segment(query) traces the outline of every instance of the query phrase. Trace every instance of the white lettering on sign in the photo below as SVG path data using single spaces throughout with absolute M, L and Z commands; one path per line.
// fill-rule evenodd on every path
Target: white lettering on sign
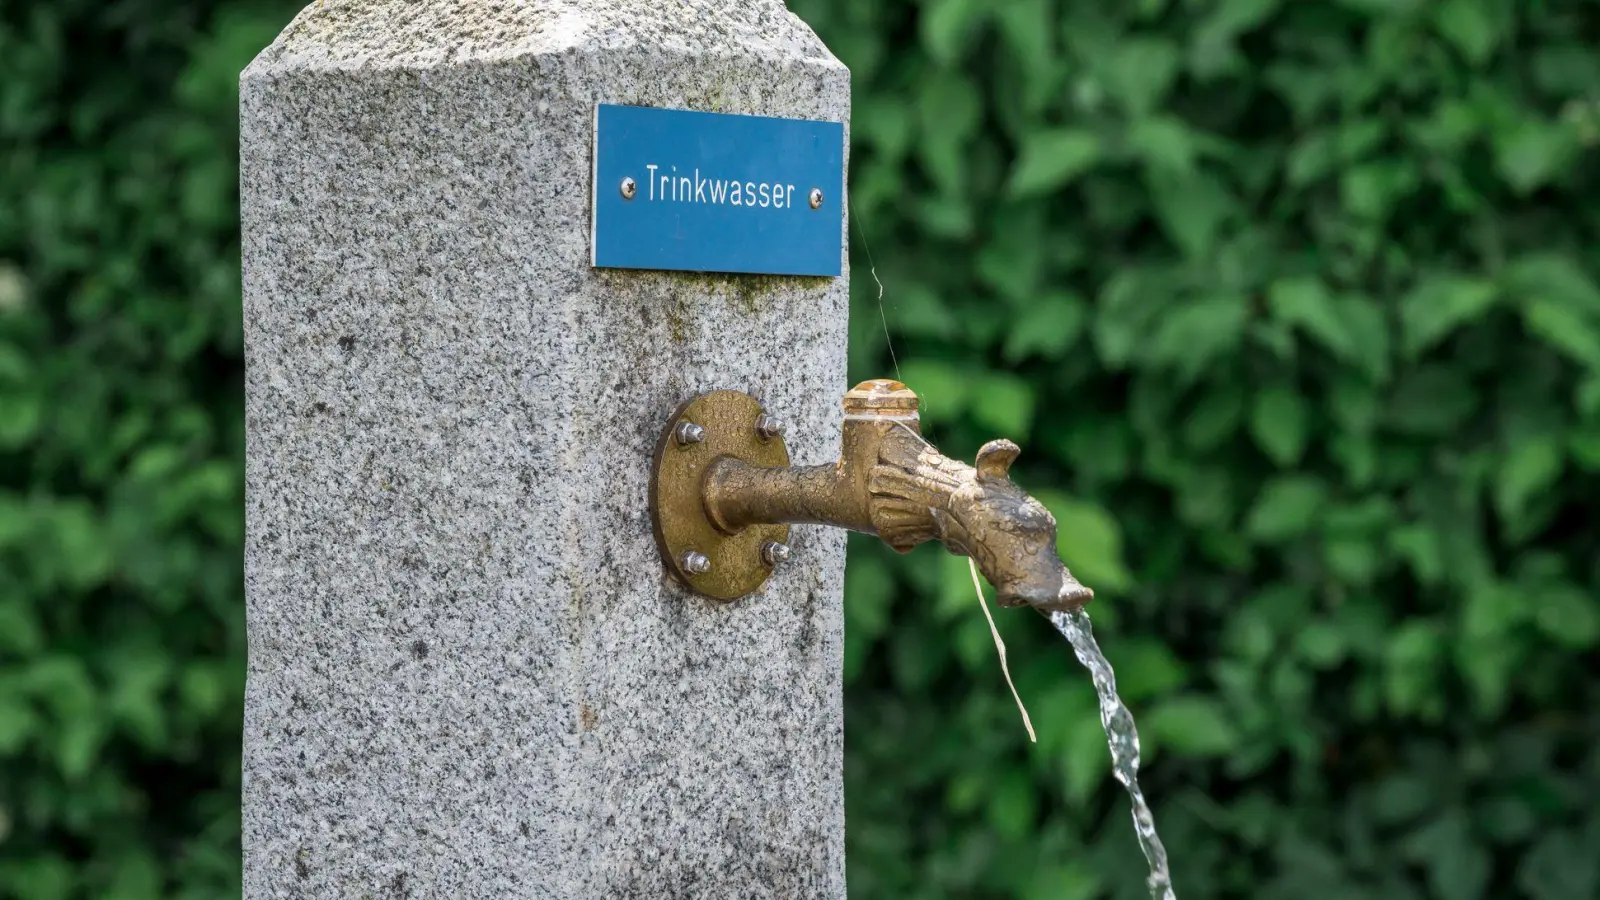
M 793 203 L 794 185 L 777 182 L 761 182 L 703 178 L 698 168 L 692 169 L 692 175 L 679 174 L 676 166 L 669 167 L 669 173 L 659 173 L 660 165 L 648 164 L 644 167 L 649 171 L 647 191 L 644 198 L 650 201 L 681 202 L 767 208 L 790 208 Z

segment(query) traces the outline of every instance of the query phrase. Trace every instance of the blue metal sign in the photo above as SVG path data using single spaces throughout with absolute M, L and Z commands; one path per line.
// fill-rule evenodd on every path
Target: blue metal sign
M 592 263 L 595 267 L 815 276 L 841 275 L 843 245 L 844 136 L 842 123 L 600 104 L 596 111 L 592 222 Z

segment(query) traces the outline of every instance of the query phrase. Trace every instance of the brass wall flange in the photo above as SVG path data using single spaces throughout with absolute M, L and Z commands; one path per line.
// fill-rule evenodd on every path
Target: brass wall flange
M 786 550 L 788 524 L 757 524 L 728 534 L 711 522 L 703 497 L 706 473 L 715 461 L 725 458 L 760 467 L 787 467 L 790 459 L 781 432 L 756 398 L 738 391 L 720 390 L 696 396 L 679 407 L 665 426 L 655 452 L 650 490 L 653 529 L 661 555 L 673 577 L 697 593 L 724 602 L 739 599 L 761 588 Z

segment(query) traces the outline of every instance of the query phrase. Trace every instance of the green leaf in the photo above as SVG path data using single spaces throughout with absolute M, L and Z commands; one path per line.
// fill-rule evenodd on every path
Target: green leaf
M 1012 305 L 1020 307 L 1032 302 L 1038 293 L 1047 262 L 1045 245 L 1035 238 L 1044 228 L 1044 206 L 1036 203 L 1003 205 L 995 211 L 990 239 L 975 257 L 976 271 L 982 283 L 991 286 Z
M 978 423 L 998 435 L 1010 436 L 1019 440 L 1026 436 L 1032 428 L 1035 398 L 1032 385 L 1020 377 L 1003 373 L 989 373 L 979 377 L 970 412 Z
M 1087 324 L 1088 312 L 1087 304 L 1078 295 L 1062 292 L 1054 292 L 1046 294 L 1027 306 L 1014 320 L 1004 346 L 1003 355 L 1008 362 L 1017 362 L 1034 355 L 1053 360 L 1061 360 L 1079 340 Z
M 1399 716 L 1418 712 L 1426 702 L 1438 697 L 1431 689 L 1436 676 L 1437 666 L 1445 648 L 1444 641 L 1437 624 L 1426 620 L 1413 620 L 1400 625 L 1390 636 L 1386 650 L 1385 695 L 1390 709 Z
M 1600 289 L 1586 271 L 1570 257 L 1553 253 L 1536 253 L 1517 258 L 1506 266 L 1501 279 L 1504 293 L 1513 300 L 1520 301 L 1538 300 L 1563 307 L 1575 313 L 1600 316 Z
M 206 661 L 199 661 L 190 664 L 183 669 L 179 683 L 180 694 L 186 707 L 199 715 L 206 716 L 214 714 L 222 709 L 229 698 L 230 684 L 220 666 Z
M 1425 279 L 1401 301 L 1400 314 L 1403 353 L 1411 359 L 1430 349 L 1459 327 L 1482 315 L 1495 301 L 1498 292 L 1493 284 L 1478 279 L 1452 275 L 1440 275 Z
M 1470 834 L 1465 814 L 1458 809 L 1451 809 L 1406 838 L 1401 845 L 1407 856 L 1414 860 L 1425 862 L 1428 867 L 1429 879 L 1436 896 L 1464 900 L 1480 900 L 1488 889 L 1491 864 L 1487 852 Z
M 1600 426 L 1573 432 L 1569 437 L 1568 450 L 1574 462 L 1582 469 L 1589 471 L 1600 470 Z
M 976 770 L 968 770 L 955 775 L 947 787 L 945 795 L 946 808 L 951 812 L 961 814 L 969 813 L 979 808 L 985 796 L 989 792 L 991 779 L 988 772 Z
M 939 571 L 935 580 L 938 587 L 937 599 L 932 611 L 932 618 L 942 623 L 967 618 L 977 610 L 975 593 L 970 576 L 970 562 L 968 558 L 949 553 L 937 555 L 938 564 L 933 567 Z M 994 656 L 992 640 L 986 647 L 980 644 L 977 649 L 983 653 L 980 657 L 962 657 L 969 662 Z M 984 585 L 985 596 L 992 598 L 992 588 L 980 578 L 980 584 Z M 982 635 L 987 639 L 988 633 L 986 624 Z
M 1244 394 L 1243 390 L 1219 387 L 1204 393 L 1191 409 L 1182 424 L 1180 433 L 1186 446 L 1200 452 L 1210 451 L 1218 447 L 1237 430 L 1244 411 Z
M 901 287 L 894 298 L 896 330 L 909 336 L 948 338 L 960 332 L 961 328 L 957 318 L 936 291 L 928 286 L 912 282 Z
M 1551 438 L 1541 439 L 1528 438 L 1522 441 L 1506 456 L 1499 469 L 1495 489 L 1495 503 L 1502 517 L 1515 518 L 1521 516 L 1532 498 L 1552 485 L 1560 475 L 1565 459 L 1565 447 L 1560 440 Z
M 48 851 L 13 861 L 8 860 L 2 863 L 6 886 L 10 895 L 29 900 L 66 900 L 77 895 L 72 890 L 76 882 L 74 866 L 55 854 Z
M 1592 593 L 1571 584 L 1559 583 L 1539 587 L 1531 599 L 1533 620 L 1550 639 L 1562 646 L 1576 650 L 1588 650 L 1600 643 L 1600 603 Z
M 1379 822 L 1386 825 L 1393 825 L 1414 820 L 1440 803 L 1439 789 L 1421 774 L 1403 771 L 1383 778 L 1376 783 L 1374 791 L 1373 816 Z
M 1373 220 L 1384 220 L 1389 216 L 1394 206 L 1412 193 L 1420 181 L 1418 171 L 1412 163 L 1387 161 L 1366 163 L 1347 169 L 1340 178 L 1341 194 L 1345 209 L 1358 216 Z
M 1388 378 L 1391 370 L 1391 335 L 1383 308 L 1369 298 L 1358 295 L 1349 295 L 1339 298 L 1336 308 L 1351 343 L 1346 359 L 1373 381 L 1382 382 Z
M 1014 840 L 1022 839 L 1032 832 L 1037 812 L 1035 789 L 1026 771 L 1012 768 L 1002 775 L 991 796 L 987 811 L 989 824 L 1001 836 Z
M 1198 170 L 1171 174 L 1168 170 L 1153 170 L 1149 177 L 1151 198 L 1164 229 L 1185 255 L 1191 258 L 1202 258 L 1216 246 L 1222 225 L 1236 211 L 1237 203 L 1217 177 Z
M 1238 731 L 1215 699 L 1204 695 L 1189 695 L 1162 700 L 1142 716 L 1144 726 L 1154 741 L 1180 755 L 1202 757 L 1223 755 L 1232 751 L 1240 741 Z
M 1360 536 L 1331 534 L 1324 537 L 1323 546 L 1323 557 L 1330 574 L 1340 583 L 1362 586 L 1370 585 L 1381 567 L 1382 558 L 1372 539 Z
M 165 873 L 151 852 L 125 851 L 116 862 L 111 881 L 113 888 L 102 896 L 104 900 L 152 900 L 164 894 Z
M 0 754 L 9 757 L 15 754 L 37 733 L 44 731 L 44 724 L 28 703 L 21 696 L 9 696 L 0 691 Z M 0 805 L 0 836 L 4 835 L 3 819 L 4 807 Z
M 1315 131 L 1299 138 L 1289 151 L 1285 176 L 1291 186 L 1301 188 L 1329 175 L 1337 169 L 1341 161 L 1339 152 L 1338 133 L 1331 131 Z
M 1309 431 L 1309 412 L 1302 396 L 1290 386 L 1276 385 L 1264 388 L 1256 394 L 1250 418 L 1251 432 L 1257 444 L 1270 459 L 1281 468 L 1289 468 L 1297 465 L 1304 451 Z
M 1127 590 L 1132 584 L 1132 578 L 1123 560 L 1121 531 L 1114 517 L 1101 507 L 1089 501 L 1076 499 L 1058 491 L 1043 488 L 1033 494 L 1053 515 L 1057 523 L 1058 549 L 1060 556 L 1080 582 L 1097 591 L 1118 592 Z
M 1275 317 L 1298 328 L 1320 344 L 1338 358 L 1347 359 L 1354 354 L 1354 340 L 1344 319 L 1340 314 L 1331 295 L 1320 281 L 1310 278 L 1296 278 L 1277 281 L 1270 287 L 1269 304 Z
M 7 598 L 0 595 L 0 652 L 12 657 L 30 655 L 44 648 L 44 632 L 32 607 L 18 598 Z M 0 505 L 0 518 L 10 512 L 4 505 Z M 4 547 L 4 541 L 0 541 L 0 547 Z
M 882 96 L 862 99 L 852 116 L 852 138 L 872 147 L 878 152 L 891 159 L 899 160 L 909 148 L 914 137 L 912 109 L 901 100 L 892 100 Z
M 1337 0 L 1340 4 L 1351 9 L 1367 13 L 1376 18 L 1388 16 L 1401 17 L 1410 14 L 1420 6 L 1426 0 Z
M 1238 346 L 1242 342 L 1250 311 L 1245 297 L 1234 295 L 1216 295 L 1174 305 L 1157 319 L 1153 335 L 1148 335 L 1147 358 L 1150 362 L 1173 366 L 1185 382 L 1192 379 Z
M 1102 895 L 1105 878 L 1089 863 L 1079 860 L 1066 860 L 1042 863 L 1029 871 L 1026 891 L 1022 896 L 1023 900 L 1094 900 Z
M 44 398 L 36 393 L 13 393 L 0 393 L 0 451 L 17 450 L 32 442 L 38 433 L 43 422 L 45 409 Z
M 1566 898 L 1593 897 L 1600 889 L 1600 856 L 1595 855 L 1593 841 L 1566 829 L 1551 829 L 1546 832 L 1522 859 L 1516 870 L 1516 886 L 1533 900 L 1562 900 Z
M 1210 7 L 1210 12 L 1194 31 L 1189 52 L 1189 67 L 1193 75 L 1205 79 L 1228 72 L 1241 62 L 1236 40 L 1242 35 L 1257 26 L 1277 8 L 1281 0 L 1223 0 Z
M 56 757 L 57 769 L 67 782 L 79 782 L 87 776 L 97 760 L 106 738 L 106 723 L 97 717 L 86 716 L 73 718 L 63 722 L 55 733 Z
M 922 43 L 931 58 L 942 64 L 949 65 L 959 61 L 982 30 L 991 12 L 991 6 L 982 0 L 929 0 L 919 20 Z
M 1105 366 L 1114 371 L 1125 368 L 1147 341 L 1151 332 L 1170 304 L 1170 286 L 1157 274 L 1141 268 L 1127 268 L 1116 271 L 1104 284 L 1097 299 L 1092 331 L 1096 348 Z
M 1328 400 L 1328 408 L 1333 418 L 1343 431 L 1359 435 L 1369 434 L 1377 425 L 1381 416 L 1380 398 L 1377 391 L 1371 383 L 1346 373 L 1342 373 L 1335 378 Z
M 0 387 L 16 387 L 28 384 L 33 367 L 33 363 L 20 347 L 4 341 L 0 341 Z M 8 264 L 0 263 L 0 279 L 11 269 Z M 4 308 L 0 308 L 0 313 L 4 312 Z
M 1345 660 L 1348 649 L 1347 637 L 1344 631 L 1334 623 L 1323 620 L 1313 620 L 1297 631 L 1293 639 L 1300 656 L 1316 668 L 1325 669 L 1335 667 Z
M 1007 189 L 1011 197 L 1018 198 L 1046 194 L 1069 184 L 1098 160 L 1102 151 L 1100 138 L 1091 132 L 1073 129 L 1048 129 L 1031 134 L 1024 139 L 1011 173 Z
M 1058 82 L 1054 77 L 1055 57 L 1054 25 L 1056 13 L 1052 0 L 1014 0 L 1008 3 L 990 5 L 1007 48 L 1028 76 L 1027 81 L 1031 86 L 1045 87 Z
M 1502 176 L 1517 193 L 1525 195 L 1560 177 L 1570 165 L 1579 147 L 1572 129 L 1535 120 L 1526 120 L 1512 127 L 1496 131 L 1494 138 L 1496 158 Z
M 1135 122 L 1127 136 L 1128 146 L 1153 172 L 1168 176 L 1187 174 L 1194 168 L 1196 158 L 1200 155 L 1199 143 L 1193 130 L 1181 120 L 1171 116 L 1153 115 Z
M 1119 641 L 1104 648 L 1109 660 L 1114 666 L 1119 694 L 1127 704 L 1135 704 L 1148 698 L 1167 693 L 1183 686 L 1187 679 L 1187 672 L 1184 664 L 1164 642 L 1148 638 L 1132 638 Z
M 1157 107 L 1175 80 L 1180 62 L 1177 47 L 1165 40 L 1151 37 L 1132 37 L 1120 41 L 1110 48 L 1101 73 L 1107 93 L 1119 101 L 1126 111 L 1136 117 L 1144 115 Z
M 884 560 L 877 554 L 853 553 L 845 574 L 844 610 L 848 627 L 854 631 L 852 635 L 870 643 L 886 632 L 890 623 L 890 615 L 894 594 L 894 580 Z
M 60 570 L 64 583 L 72 588 L 85 589 L 101 584 L 109 575 L 114 561 L 113 552 L 96 511 L 83 501 L 64 501 L 56 504 L 51 510 L 50 521 L 54 546 L 61 559 L 71 562 Z
M 1407 434 L 1428 436 L 1446 434 L 1461 426 L 1478 406 L 1478 395 L 1464 372 L 1455 367 L 1422 365 L 1415 367 L 1403 375 L 1395 387 L 1385 411 L 1385 423 L 1396 431 Z
M 901 367 L 901 377 L 904 383 L 919 396 L 921 417 L 934 422 L 952 421 L 965 411 L 971 390 L 971 383 L 963 371 L 946 363 L 929 359 L 906 360 Z
M 923 81 L 917 95 L 920 124 L 917 151 L 924 168 L 942 193 L 957 196 L 965 194 L 968 189 L 971 159 L 968 149 L 972 137 L 979 128 L 983 113 L 983 98 L 971 82 L 953 73 L 936 73 Z
M 1248 535 L 1262 542 L 1280 542 L 1304 534 L 1318 516 L 1327 500 L 1327 489 L 1321 481 L 1306 475 L 1287 475 L 1275 478 L 1267 482 L 1246 518 L 1245 529 Z
M 1500 27 L 1491 16 L 1489 6 L 1484 0 L 1444 0 L 1434 6 L 1434 23 L 1441 35 L 1451 42 L 1469 63 L 1477 67 L 1486 62 L 1492 53 L 1500 34 Z
M 1592 373 L 1583 379 L 1576 388 L 1575 404 L 1582 416 L 1588 419 L 1600 418 L 1600 373 Z
M 1438 584 L 1446 573 L 1443 555 L 1437 535 L 1433 530 L 1415 525 L 1397 527 L 1390 535 L 1391 549 L 1408 563 L 1415 577 L 1424 585 Z
M 1593 369 L 1600 369 L 1600 330 L 1593 321 L 1567 306 L 1544 300 L 1534 300 L 1524 308 L 1524 322 L 1529 332 L 1557 349 L 1575 361 Z
M 1111 770 L 1111 761 L 1105 734 L 1097 717 L 1085 714 L 1075 719 L 1069 728 L 1062 757 L 1062 764 L 1065 776 L 1065 793 L 1069 801 L 1080 806 L 1092 798 Z
M 921 226 L 930 236 L 951 240 L 964 240 L 972 236 L 976 229 L 971 206 L 952 195 L 936 194 L 916 197 L 913 203 L 914 216 Z M 901 192 L 897 186 L 886 193 L 895 196 Z M 857 204 L 853 196 L 851 202 L 852 208 Z

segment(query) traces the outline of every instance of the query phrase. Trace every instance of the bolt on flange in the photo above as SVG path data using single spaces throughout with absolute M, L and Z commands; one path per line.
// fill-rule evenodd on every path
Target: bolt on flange
M 787 561 L 790 557 L 790 548 L 786 544 L 776 541 L 766 541 L 761 548 L 761 558 L 768 567 L 775 567 Z
M 756 420 L 755 427 L 758 436 L 764 440 L 770 440 L 784 435 L 786 427 L 783 421 L 763 412 Z

